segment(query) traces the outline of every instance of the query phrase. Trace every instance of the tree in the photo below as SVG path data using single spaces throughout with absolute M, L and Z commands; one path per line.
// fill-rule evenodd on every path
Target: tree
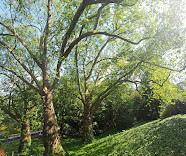
M 38 111 L 37 111 L 40 107 L 37 93 L 33 91 L 21 84 L 12 77 L 10 77 L 10 81 L 6 80 L 7 86 L 4 82 L 4 94 L 5 95 L 1 96 L 0 103 L 1 101 L 0 109 L 12 119 L 14 120 L 14 122 L 18 123 L 21 128 L 20 142 L 19 145 L 18 152 L 22 154 L 27 154 L 30 152 L 31 140 L 31 127 L 30 125 L 33 119 L 33 114 L 38 113 Z M 35 109 L 36 105 L 37 107 L 36 111 Z
M 86 51 L 82 56 L 83 60 L 80 61 L 78 58 L 78 53 L 76 50 L 75 58 L 76 66 L 76 70 L 78 83 L 80 98 L 84 106 L 83 120 L 82 131 L 82 137 L 84 141 L 91 140 L 92 140 L 93 136 L 92 129 L 93 131 L 93 116 L 95 112 L 98 108 L 103 100 L 115 89 L 122 83 L 130 80 L 131 75 L 133 75 L 134 71 L 139 67 L 142 62 L 143 61 L 132 60 L 134 61 L 129 64 L 125 65 L 120 69 L 120 75 L 116 76 L 118 71 L 115 71 L 111 73 L 108 72 L 114 67 L 113 63 L 117 63 L 112 60 L 122 60 L 124 58 L 118 59 L 117 56 L 109 60 L 111 60 L 112 61 L 104 61 L 100 60 L 99 55 L 100 57 L 101 53 L 108 42 L 109 38 L 104 45 L 97 52 L 92 50 L 94 56 L 92 61 L 88 62 L 86 60 L 87 58 L 90 54 Z M 81 72 L 80 74 L 79 65 L 81 62 L 82 68 L 81 67 Z M 119 77 L 117 78 L 113 78 L 113 76 Z M 80 63 L 77 62 L 79 61 Z
M 160 56 L 163 56 L 167 51 L 175 49 L 181 47 L 183 43 L 176 39 L 177 35 L 179 34 L 180 30 L 179 28 L 171 32 L 174 26 L 176 25 L 168 23 L 170 19 L 164 19 L 165 21 L 160 20 L 165 16 L 161 14 L 161 18 L 156 14 L 159 12 L 153 11 L 149 11 L 145 12 L 143 9 L 139 9 L 137 4 L 132 8 L 133 10 L 132 14 L 126 7 L 123 15 L 117 6 L 116 8 L 110 6 L 113 12 L 113 15 L 109 14 L 111 18 L 107 17 L 107 21 L 112 20 L 117 16 L 117 22 L 112 22 L 112 31 L 115 33 L 121 33 L 129 31 L 127 34 L 134 38 L 139 38 L 139 42 L 134 42 L 127 40 L 123 38 L 118 38 L 126 42 L 124 44 L 117 40 L 117 36 L 113 35 L 108 35 L 108 38 L 90 38 L 84 41 L 83 45 L 79 44 L 76 46 L 75 59 L 77 78 L 77 82 L 79 89 L 80 99 L 84 106 L 83 122 L 82 131 L 82 136 L 83 140 L 91 140 L 93 137 L 92 129 L 93 125 L 93 116 L 96 111 L 103 100 L 115 89 L 122 83 L 127 83 L 128 82 L 136 84 L 139 83 L 137 79 L 138 79 L 140 74 L 143 73 L 144 69 L 150 66 L 158 66 L 164 68 L 168 70 L 175 70 L 170 68 L 166 68 L 162 62 L 163 62 Z M 148 21 L 145 16 L 148 13 L 155 16 L 156 20 L 150 21 L 154 19 Z M 118 16 L 120 14 L 126 17 L 126 21 L 123 21 L 122 17 Z M 151 37 L 149 39 L 148 37 L 142 38 L 144 34 Z M 103 15 L 105 12 L 100 7 L 100 12 L 101 10 Z M 140 31 L 135 29 L 135 27 L 140 27 Z M 122 25 L 118 25 L 120 20 L 122 21 Z M 158 8 L 151 6 L 154 10 L 158 9 Z M 172 37 L 176 40 L 168 40 Z M 159 65 L 152 63 L 153 62 L 159 63 Z M 167 42 L 162 41 L 166 38 Z M 181 41 L 183 37 L 180 35 Z M 117 47 L 113 45 L 117 43 Z M 111 57 L 107 57 L 109 53 Z M 167 26 L 166 23 L 171 24 Z M 141 18 L 139 15 L 143 15 Z M 146 22 L 142 21 L 142 18 Z M 135 14 L 137 11 L 138 15 Z M 137 45 L 136 47 L 132 45 Z
M 55 1 L 50 0 L 46 1 L 41 1 L 31 0 L 29 1 L 16 0 L 12 1 L 3 1 L 1 4 L 4 11 L 0 18 L 0 36 L 1 54 L 0 52 L 1 61 L 0 65 L 1 71 L 13 74 L 17 76 L 22 81 L 39 93 L 43 101 L 44 120 L 43 135 L 43 141 L 45 149 L 44 155 L 50 152 L 57 154 L 64 155 L 64 151 L 61 145 L 59 134 L 58 136 L 57 120 L 53 105 L 53 94 L 60 77 L 61 68 L 68 55 L 73 51 L 75 46 L 79 43 L 83 43 L 86 38 L 103 35 L 121 39 L 122 40 L 133 44 L 137 44 L 148 37 L 150 37 L 142 33 L 141 36 L 136 37 L 137 42 L 129 40 L 127 34 L 124 34 L 125 29 L 122 29 L 121 32 L 114 32 L 108 28 L 112 26 L 112 23 L 121 23 L 118 25 L 122 26 L 122 20 L 118 21 L 107 16 L 112 14 L 113 6 L 122 13 L 122 10 L 129 6 L 134 6 L 138 1 L 112 0 L 84 0 L 76 2 L 72 0 L 66 1 Z M 105 16 L 101 16 L 101 11 L 104 10 Z M 136 29 L 137 33 L 141 29 Z M 141 15 L 137 14 L 137 18 Z M 131 38 L 135 37 L 131 34 Z M 131 29 L 135 29 L 133 26 Z

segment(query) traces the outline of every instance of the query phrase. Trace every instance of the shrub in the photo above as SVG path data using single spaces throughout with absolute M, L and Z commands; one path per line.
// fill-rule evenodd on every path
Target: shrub
M 124 129 L 127 129 L 133 126 L 134 124 L 134 117 L 132 109 L 127 108 L 127 106 L 125 105 L 120 105 L 114 112 L 114 122 L 116 128 L 118 128 L 116 129 L 120 131 Z
M 122 101 L 118 101 L 118 103 L 115 103 L 110 101 L 106 101 L 106 103 L 102 104 L 102 106 L 97 112 L 94 117 L 94 122 L 96 123 L 94 127 L 94 130 L 96 134 L 98 134 L 102 133 L 111 129 L 116 129 L 120 131 L 124 129 L 127 129 L 133 126 L 134 122 L 134 117 L 133 112 L 132 105 L 129 100 L 124 102 Z
M 172 100 L 172 101 L 171 105 L 170 102 L 164 109 L 161 115 L 162 118 L 166 118 L 174 115 L 181 114 L 186 114 L 186 102 L 182 102 L 178 99 L 176 100 Z
M 146 96 L 142 96 L 138 94 L 134 94 L 136 95 L 133 95 L 133 104 L 134 114 L 136 118 L 138 121 L 143 120 L 154 120 L 158 118 L 159 116 L 160 105 L 160 101 L 157 99 L 150 99 Z

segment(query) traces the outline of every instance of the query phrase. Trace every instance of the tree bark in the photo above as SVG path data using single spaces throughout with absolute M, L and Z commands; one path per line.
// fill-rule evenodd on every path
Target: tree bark
M 5 151 L 1 146 L 0 148 L 0 156 L 7 156 L 6 152 Z
M 45 96 L 42 96 L 44 112 L 44 119 L 43 136 L 43 143 L 45 148 L 44 155 L 48 155 L 52 154 L 53 155 L 57 155 L 64 156 L 65 154 L 60 142 L 60 137 L 58 133 L 58 130 L 57 117 L 56 117 L 53 105 L 53 92 L 48 92 L 43 95 Z
M 30 126 L 29 111 L 26 111 L 25 118 L 24 116 L 21 124 L 21 132 L 20 141 L 19 145 L 18 152 L 25 155 L 29 154 L 31 143 L 31 139 Z
M 93 132 L 93 124 L 92 113 L 90 105 L 87 103 L 85 104 L 84 105 L 84 112 L 83 116 L 82 131 L 82 138 L 84 142 L 87 142 L 88 140 L 88 142 L 93 140 L 94 137 Z

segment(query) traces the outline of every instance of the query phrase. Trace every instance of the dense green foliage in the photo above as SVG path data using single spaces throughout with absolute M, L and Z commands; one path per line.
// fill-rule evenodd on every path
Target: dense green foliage
M 186 102 L 183 102 L 179 100 L 172 100 L 172 103 L 167 105 L 164 109 L 161 114 L 161 117 L 164 118 L 172 116 L 178 114 L 186 114 Z

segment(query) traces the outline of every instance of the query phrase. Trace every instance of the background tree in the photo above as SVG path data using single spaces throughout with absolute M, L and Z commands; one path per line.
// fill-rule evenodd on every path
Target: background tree
M 38 120 L 39 119 L 34 119 L 34 114 L 35 114 L 39 113 L 40 107 L 40 102 L 38 99 L 38 93 L 34 92 L 20 83 L 15 79 L 12 76 L 9 81 L 5 83 L 9 83 L 7 87 L 4 82 L 4 94 L 1 98 L 1 102 L 0 109 L 12 119 L 14 120 L 14 122 L 18 123 L 21 128 L 20 142 L 18 150 L 18 152 L 23 154 L 27 154 L 30 152 L 31 140 L 31 127 L 34 131 L 33 126 L 37 124 Z M 33 120 L 34 120 L 35 123 L 33 125 Z M 32 127 L 29 125 L 32 124 Z
M 153 10 L 145 12 L 141 7 L 140 10 L 137 2 L 132 8 L 132 12 L 127 6 L 122 14 L 121 10 L 114 6 L 110 6 L 112 13 L 107 17 L 107 21 L 114 20 L 118 20 L 109 25 L 113 25 L 111 29 L 116 34 L 118 33 L 128 35 L 132 38 L 137 38 L 140 42 L 133 42 L 120 37 L 121 40 L 116 40 L 118 36 L 112 35 L 107 38 L 90 38 L 84 41 L 83 45 L 79 44 L 76 48 L 76 52 L 75 57 L 77 78 L 81 100 L 84 106 L 82 136 L 84 140 L 91 140 L 92 136 L 92 119 L 94 113 L 102 101 L 121 83 L 126 82 L 137 84 L 137 80 L 146 68 L 153 68 L 153 71 L 157 70 L 156 73 L 161 69 L 156 68 L 156 65 L 171 71 L 171 68 L 167 68 L 160 56 L 164 56 L 167 51 L 180 48 L 184 43 L 179 41 L 184 39 L 183 33 L 179 36 L 180 32 L 183 32 L 183 29 L 179 28 L 173 31 L 172 30 L 178 23 L 169 23 L 170 18 L 165 17 L 164 13 L 158 12 L 158 4 L 157 8 L 148 3 L 144 8 L 149 6 Z M 151 37 L 149 39 L 141 37 L 145 35 Z M 149 20 L 149 15 L 154 16 L 153 19 Z M 104 13 L 104 9 L 100 8 L 103 15 Z M 150 77 L 155 80 L 159 77 Z M 124 15 L 127 20 L 122 20 Z M 163 42 L 166 37 L 167 42 Z M 176 37 L 180 36 L 180 40 Z M 171 40 L 173 36 L 175 40 Z M 107 57 L 109 53 L 111 57 Z M 118 47 L 114 46 L 115 43 Z M 146 21 L 144 24 L 144 18 Z M 126 41 L 123 44 L 122 41 Z M 148 19 L 147 16 L 147 12 L 148 12 Z M 157 64 L 151 63 L 156 62 Z M 119 21 L 121 21 L 121 26 Z M 139 31 L 139 26 L 141 30 Z M 137 45 L 136 47 L 132 45 Z

